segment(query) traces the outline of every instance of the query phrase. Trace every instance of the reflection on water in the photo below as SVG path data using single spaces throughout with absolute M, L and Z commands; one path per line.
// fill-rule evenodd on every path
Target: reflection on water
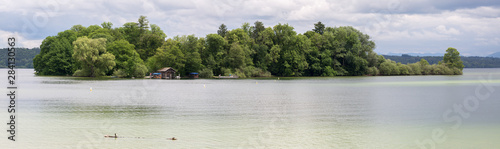
M 228 80 L 191 80 L 101 79 L 62 77 L 34 77 L 31 70 L 19 70 L 18 129 L 18 139 L 15 143 L 0 138 L 0 143 L 8 148 L 233 148 L 241 147 L 246 148 L 419 148 L 415 142 L 430 139 L 434 129 L 444 130 L 446 138 L 445 142 L 435 144 L 439 148 L 492 148 L 500 145 L 495 138 L 500 138 L 500 91 L 500 69 L 466 69 L 463 76 L 404 76 L 309 78 L 268 78 L 261 80 L 250 79 Z M 495 90 L 488 99 L 479 101 L 477 110 L 469 111 L 470 116 L 462 119 L 462 123 L 458 129 L 451 128 L 455 123 L 443 120 L 443 113 L 449 109 L 453 109 L 455 104 L 462 104 L 466 97 L 475 96 L 477 87 L 485 84 L 493 86 Z M 115 134 L 124 138 L 104 138 L 104 136 Z M 7 118 L 7 112 L 1 112 L 0 118 Z M 2 102 L 0 107 L 6 107 L 8 103 Z M 176 137 L 176 141 L 166 139 Z

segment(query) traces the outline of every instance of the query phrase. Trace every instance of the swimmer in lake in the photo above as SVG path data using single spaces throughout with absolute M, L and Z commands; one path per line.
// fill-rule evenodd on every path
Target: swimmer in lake
M 167 140 L 178 140 L 174 137 L 170 138 L 167 138 Z

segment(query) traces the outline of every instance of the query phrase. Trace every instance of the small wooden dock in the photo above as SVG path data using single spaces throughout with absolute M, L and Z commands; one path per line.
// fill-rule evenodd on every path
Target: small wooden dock
M 236 79 L 239 77 L 235 75 L 230 75 L 232 76 L 218 76 L 215 78 L 222 79 Z

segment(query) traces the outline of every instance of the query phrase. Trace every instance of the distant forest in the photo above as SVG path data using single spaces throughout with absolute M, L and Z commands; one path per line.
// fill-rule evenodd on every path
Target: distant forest
M 462 56 L 461 59 L 466 68 L 500 68 L 500 58 L 489 57 L 485 57 L 469 56 L 471 57 Z M 438 64 L 438 62 L 443 60 L 443 56 L 425 56 L 419 57 L 421 56 L 412 56 L 403 54 L 402 56 L 382 55 L 385 57 L 384 58 L 392 60 L 396 62 L 403 63 L 401 64 L 415 63 L 421 60 L 422 58 L 428 61 L 429 64 Z
M 40 53 L 40 48 L 34 48 L 30 49 L 26 48 L 17 48 L 16 51 L 16 67 L 19 68 L 33 68 L 33 59 L 36 55 Z M 0 68 L 7 68 L 7 56 L 8 50 L 7 48 L 3 48 L 1 49 L 0 50 Z

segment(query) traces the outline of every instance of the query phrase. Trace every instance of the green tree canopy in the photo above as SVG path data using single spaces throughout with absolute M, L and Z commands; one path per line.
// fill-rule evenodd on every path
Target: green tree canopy
M 162 47 L 158 48 L 156 54 L 148 59 L 147 61 L 147 65 L 150 72 L 153 72 L 158 70 L 164 67 L 170 67 L 174 68 L 178 70 L 184 70 L 185 66 L 185 58 L 184 54 L 181 50 L 180 47 L 179 42 L 171 39 L 168 39 L 164 45 Z
M 36 55 L 33 60 L 33 65 L 36 72 L 40 75 L 71 75 L 75 71 L 74 64 L 74 60 L 72 59 L 73 49 L 72 42 L 76 40 L 77 36 L 77 32 L 73 30 L 66 30 L 66 31 L 58 33 L 58 35 L 52 37 L 50 36 L 45 39 L 40 46 L 40 54 Z
M 321 22 L 319 22 L 313 25 L 316 27 L 313 29 L 313 31 L 322 35 L 323 34 L 325 29 L 325 25 Z
M 115 76 L 124 77 L 137 77 L 139 78 L 144 77 L 147 72 L 147 68 L 137 52 L 135 51 L 134 46 L 133 44 L 128 43 L 128 41 L 124 40 L 119 40 L 112 43 L 108 44 L 106 48 L 108 52 L 114 55 L 115 55 L 115 59 L 116 67 L 114 68 L 115 74 Z
M 279 76 L 328 76 L 391 75 L 421 75 L 462 74 L 463 64 L 458 51 L 452 47 L 448 49 L 440 64 L 435 64 L 435 59 L 427 61 L 423 59 L 419 62 L 420 58 L 411 62 L 399 63 L 386 59 L 374 51 L 376 46 L 369 36 L 351 26 L 328 27 L 321 22 L 314 23 L 314 29 L 299 35 L 290 24 L 279 24 L 266 28 L 262 22 L 256 21 L 252 27 L 250 23 L 245 23 L 239 28 L 229 30 L 225 24 L 221 24 L 216 34 L 208 34 L 204 38 L 193 35 L 175 36 L 166 40 L 166 35 L 158 25 L 150 24 L 146 16 L 140 16 L 136 22 L 129 22 L 118 28 L 114 28 L 110 22 L 105 22 L 100 25 L 91 25 L 87 27 L 76 25 L 56 36 L 47 37 L 40 47 L 40 54 L 33 58 L 34 67 L 39 75 L 66 75 L 73 74 L 77 76 L 96 76 L 113 74 L 120 77 L 141 77 L 148 72 L 153 72 L 163 67 L 171 67 L 177 70 L 182 77 L 192 72 L 199 72 L 205 77 L 222 74 L 233 74 L 243 77 L 268 76 L 272 75 Z M 114 68 L 109 60 L 113 57 Z
M 149 27 L 149 21 L 146 16 L 143 16 L 141 15 L 138 20 L 138 26 L 140 31 L 140 35 L 141 34 L 147 33 L 145 32 L 148 31 Z
M 92 77 L 101 76 L 105 75 L 107 71 L 111 70 L 116 64 L 114 60 L 116 56 L 106 51 L 106 39 L 102 38 L 96 39 L 90 39 L 84 36 L 85 37 L 79 37 L 73 44 L 74 48 L 74 52 L 72 56 L 75 60 L 77 65 L 79 69 L 72 75 L 79 76 Z
M 257 21 L 254 23 L 254 27 L 252 28 L 254 28 L 252 36 L 252 38 L 256 39 L 259 35 L 259 33 L 263 32 L 265 29 L 265 27 L 263 23 L 259 21 Z
M 443 61 L 447 67 L 452 68 L 456 68 L 462 70 L 463 70 L 464 66 L 460 56 L 460 54 L 457 50 L 457 49 L 451 47 L 447 49 L 445 54 L 443 58 Z
M 166 40 L 164 39 L 167 38 L 167 36 L 164 32 L 159 26 L 155 24 L 151 24 L 151 33 L 154 35 L 156 35 L 159 36 L 162 40 Z
M 179 46 L 185 57 L 185 65 L 184 69 L 178 70 L 183 75 L 187 75 L 192 72 L 199 72 L 202 68 L 203 67 L 200 52 L 204 50 L 205 42 L 204 38 L 200 38 L 193 36 L 195 35 L 190 35 L 188 36 L 178 36 L 174 37 L 175 41 L 179 42 Z
M 225 37 L 226 33 L 228 32 L 227 29 L 226 25 L 225 24 L 221 24 L 218 31 L 217 30 L 217 34 L 223 37 Z
M 110 22 L 103 22 L 101 25 L 102 28 L 108 29 L 112 29 L 113 24 Z
M 221 65 L 224 57 L 225 57 L 227 53 L 225 49 L 226 45 L 228 44 L 226 40 L 221 36 L 217 34 L 210 34 L 206 36 L 206 43 L 205 47 L 206 47 L 202 52 L 201 56 L 203 60 L 202 61 L 203 64 L 207 67 L 213 69 L 214 74 L 220 74 L 222 73 L 221 69 Z

